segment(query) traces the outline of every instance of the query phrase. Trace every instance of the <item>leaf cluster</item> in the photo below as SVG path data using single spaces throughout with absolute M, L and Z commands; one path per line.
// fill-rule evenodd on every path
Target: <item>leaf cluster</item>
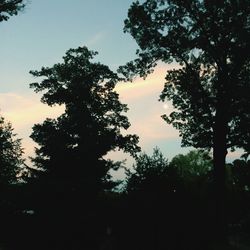
M 62 115 L 55 119 L 47 119 L 41 124 L 36 124 L 33 128 L 33 132 L 31 138 L 40 146 L 36 150 L 36 157 L 32 160 L 38 167 L 46 169 L 50 174 L 64 178 L 68 178 L 73 181 L 77 180 L 84 179 L 86 183 L 92 182 L 88 180 L 102 181 L 105 177 L 110 169 L 112 164 L 103 158 L 109 152 L 117 148 L 134 155 L 140 149 L 137 145 L 138 139 L 137 135 L 123 135 L 121 130 L 125 130 L 131 125 L 124 113 L 128 110 L 125 104 L 120 103 L 119 96 L 113 89 L 120 78 L 105 65 L 91 61 L 97 53 L 89 50 L 85 47 L 78 47 L 80 48 L 68 50 L 63 58 L 63 62 L 55 65 L 49 68 L 43 68 L 39 71 L 31 71 L 31 74 L 36 77 L 41 77 L 41 81 L 33 83 L 29 86 L 37 92 L 43 92 L 41 101 L 51 106 L 56 105 L 64 105 L 65 111 Z
M 174 110 L 170 115 L 163 115 L 164 120 L 171 124 L 180 131 L 183 145 L 205 148 L 213 148 L 213 132 L 216 125 L 223 123 L 227 124 L 227 149 L 243 148 L 249 153 L 250 120 L 249 99 L 250 86 L 249 81 L 249 63 L 250 21 L 249 17 L 250 11 L 250 3 L 244 0 L 236 1 L 208 1 L 204 0 L 186 1 L 169 0 L 165 1 L 155 0 L 147 0 L 142 3 L 137 1 L 132 4 L 128 12 L 128 17 L 125 21 L 124 31 L 130 33 L 140 47 L 137 51 L 137 59 L 123 66 L 119 70 L 127 80 L 132 80 L 134 76 L 139 75 L 145 77 L 150 73 L 159 61 L 166 63 L 175 62 L 179 68 L 167 71 L 165 86 L 160 97 L 160 101 L 171 100 L 173 104 Z M 221 114 L 220 120 L 216 120 L 218 109 Z
M 21 141 L 20 139 L 16 139 L 16 134 L 13 133 L 13 129 L 10 123 L 6 123 L 3 117 L 1 115 L 0 120 L 0 184 L 9 184 L 13 183 L 17 181 L 17 176 L 20 172 L 23 165 L 24 161 L 22 157 L 23 153 L 23 150 L 21 146 Z
M 24 8 L 25 4 L 24 5 L 24 0 L 0 0 L 0 22 L 2 21 L 6 21 L 8 20 L 10 16 L 17 15 L 19 11 L 20 11 Z

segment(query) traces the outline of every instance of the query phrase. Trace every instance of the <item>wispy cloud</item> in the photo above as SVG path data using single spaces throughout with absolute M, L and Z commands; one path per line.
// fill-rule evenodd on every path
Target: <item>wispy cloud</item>
M 117 85 L 116 90 L 120 95 L 122 103 L 127 103 L 130 110 L 127 115 L 131 124 L 131 126 L 127 132 L 133 134 L 139 135 L 140 139 L 140 145 L 143 150 L 146 146 L 148 149 L 151 145 L 155 146 L 159 140 L 172 140 L 178 137 L 178 132 L 170 126 L 165 123 L 160 116 L 166 112 L 171 111 L 171 104 L 165 105 L 161 102 L 158 102 L 159 95 L 164 85 L 166 71 L 166 67 L 161 66 L 156 68 L 155 72 L 145 80 L 141 79 L 137 79 L 132 83 L 122 83 Z M 0 112 L 6 119 L 12 123 L 15 130 L 19 137 L 23 138 L 23 146 L 25 149 L 25 155 L 29 156 L 33 155 L 33 151 L 35 144 L 29 137 L 32 131 L 32 126 L 36 123 L 41 123 L 45 118 L 49 117 L 53 118 L 59 116 L 64 110 L 64 108 L 57 106 L 52 108 L 40 102 L 40 96 L 36 94 L 4 93 L 0 93 Z
M 20 129 L 26 127 L 35 123 L 38 123 L 42 121 L 47 117 L 55 117 L 59 114 L 63 112 L 64 108 L 61 106 L 50 107 L 46 105 L 41 103 L 39 97 L 34 95 L 24 95 L 16 93 L 0 93 L 0 102 L 1 112 L 4 116 L 8 120 L 16 127 Z
M 58 116 L 62 113 L 64 109 L 62 106 L 50 107 L 46 105 L 41 103 L 38 95 L 28 94 L 24 95 L 19 93 L 0 93 L 0 106 L 1 108 L 0 113 L 7 121 L 11 122 L 15 133 L 17 133 L 19 138 L 23 138 L 22 145 L 25 151 L 25 157 L 32 155 L 35 144 L 29 137 L 32 131 L 32 126 L 37 123 L 41 123 L 46 117 L 54 118 Z
M 131 128 L 127 131 L 130 133 L 134 133 L 139 135 L 143 144 L 152 142 L 159 139 L 169 139 L 178 138 L 178 131 L 172 128 L 172 126 L 168 125 L 164 121 L 160 116 L 165 113 L 169 113 L 173 110 L 171 104 L 172 103 L 163 103 L 158 101 L 159 97 L 164 85 L 166 73 L 166 71 L 171 68 L 164 65 L 159 65 L 156 69 L 153 74 L 150 75 L 144 80 L 140 78 L 131 83 L 121 83 L 117 85 L 116 90 L 119 94 L 122 102 L 127 104 L 130 109 L 128 113 L 129 119 L 131 123 Z
M 99 31 L 99 32 L 95 34 L 91 37 L 85 42 L 85 45 L 90 46 L 96 45 L 96 44 L 100 42 L 105 38 L 106 34 L 106 32 L 104 31 Z
M 178 131 L 171 126 L 166 123 L 161 117 L 162 113 L 163 115 L 165 111 L 163 108 L 161 104 L 155 102 L 155 104 L 152 108 L 148 108 L 146 105 L 147 109 L 146 108 L 144 112 L 139 112 L 141 111 L 136 112 L 136 104 L 133 106 L 135 106 L 135 110 L 130 112 L 129 114 L 130 118 L 131 126 L 128 131 L 131 133 L 134 133 L 139 135 L 141 139 L 144 143 L 150 143 L 155 140 L 163 139 L 166 140 L 175 138 L 179 138 Z
M 118 83 L 115 89 L 120 95 L 120 98 L 125 101 L 129 102 L 133 100 L 137 100 L 141 98 L 144 98 L 148 96 L 157 95 L 157 98 L 158 97 L 163 89 L 165 81 L 165 77 L 167 73 L 167 70 L 170 70 L 179 66 L 175 64 L 170 66 L 171 65 L 167 65 L 159 64 L 155 69 L 153 73 L 149 75 L 148 76 L 145 80 L 142 78 L 137 78 L 132 82 L 124 82 Z
M 245 151 L 241 149 L 237 149 L 237 150 L 233 152 L 229 151 L 227 155 L 227 161 L 230 162 L 231 162 L 236 159 L 239 159 L 244 152 Z
M 160 67 L 155 70 L 155 72 L 148 76 L 145 80 L 141 78 L 137 78 L 132 82 L 125 82 L 118 83 L 115 89 L 119 94 L 121 99 L 126 102 L 128 102 L 151 95 L 159 94 L 163 88 L 165 80 L 166 71 L 167 70 L 162 67 Z

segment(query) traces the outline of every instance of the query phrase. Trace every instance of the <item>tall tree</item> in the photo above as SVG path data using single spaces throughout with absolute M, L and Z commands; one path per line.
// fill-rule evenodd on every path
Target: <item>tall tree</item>
M 190 152 L 185 155 L 181 154 L 176 155 L 171 161 L 170 166 L 175 168 L 177 169 L 180 176 L 187 179 L 191 177 L 191 178 L 195 176 L 203 176 L 207 175 L 210 170 L 211 172 L 212 166 L 212 159 L 207 151 L 197 150 L 191 150 Z
M 132 4 L 128 12 L 128 17 L 125 21 L 125 31 L 131 33 L 140 47 L 137 52 L 138 58 L 119 70 L 129 79 L 136 74 L 145 76 L 152 71 L 158 61 L 169 63 L 176 61 L 179 65 L 179 69 L 169 70 L 166 79 L 166 83 L 161 95 L 161 100 L 171 100 L 175 109 L 170 115 L 164 115 L 163 118 L 179 130 L 182 137 L 182 145 L 187 146 L 193 146 L 199 148 L 213 149 L 213 156 L 214 172 L 217 201 L 218 229 L 222 232 L 223 223 L 225 188 L 225 160 L 228 149 L 243 148 L 248 154 L 250 150 L 250 100 L 249 96 L 250 90 L 250 59 L 250 49 L 249 45 L 250 39 L 250 2 L 245 0 L 231 1 L 233 0 L 219 1 L 197 0 L 192 1 L 180 0 L 148 0 L 142 3 L 138 1 Z
M 0 0 L 0 22 L 2 21 L 6 21 L 8 20 L 10 16 L 17 15 L 19 11 L 21 11 L 24 7 L 24 0 Z
M 146 154 L 147 153 L 142 153 L 136 158 L 136 162 L 131 169 L 131 168 L 126 169 L 126 179 L 125 190 L 128 192 L 141 190 L 145 189 L 151 192 L 155 190 L 160 191 L 163 187 L 170 186 L 169 189 L 173 189 L 171 191 L 175 188 L 169 180 L 167 176 L 171 176 L 177 177 L 176 172 L 169 168 L 169 164 L 167 159 L 166 159 L 158 148 L 154 148 L 152 157 Z
M 152 156 L 142 153 L 136 158 L 136 162 L 131 169 L 131 168 L 126 169 L 126 191 L 132 191 L 141 189 L 145 188 L 149 190 L 158 190 L 162 189 L 163 184 L 166 188 L 168 186 L 170 191 L 172 192 L 177 189 L 177 183 L 184 182 L 195 182 L 198 178 L 203 179 L 207 179 L 208 174 L 211 170 L 212 166 L 212 160 L 208 152 L 200 150 L 193 150 L 186 154 L 185 155 L 181 154 L 176 155 L 170 162 L 166 159 L 158 148 L 154 148 Z
M 68 50 L 63 58 L 63 62 L 55 65 L 51 67 L 43 68 L 39 71 L 31 71 L 31 74 L 36 77 L 42 77 L 41 81 L 29 85 L 37 92 L 44 92 L 41 100 L 50 106 L 57 105 L 65 105 L 65 112 L 56 119 L 47 119 L 41 124 L 36 124 L 33 128 L 32 139 L 40 146 L 36 150 L 36 156 L 33 160 L 36 166 L 45 170 L 50 176 L 54 176 L 58 180 L 66 180 L 75 187 L 78 186 L 84 187 L 88 190 L 97 191 L 109 186 L 106 185 L 112 184 L 111 177 L 107 172 L 112 168 L 119 167 L 119 164 L 106 159 L 105 155 L 109 152 L 115 149 L 121 149 L 134 155 L 139 149 L 137 145 L 138 139 L 137 135 L 123 135 L 121 130 L 126 130 L 130 125 L 128 119 L 124 114 L 127 110 L 127 106 L 119 102 L 119 96 L 114 90 L 115 85 L 119 79 L 117 75 L 108 68 L 108 66 L 91 61 L 97 52 L 90 51 L 85 47 L 78 47 L 80 48 Z
M 13 133 L 13 129 L 10 123 L 5 122 L 3 117 L 1 115 L 0 118 L 0 185 L 7 185 L 13 183 L 17 181 L 17 176 L 20 172 L 22 167 L 23 167 L 24 160 L 22 158 L 23 150 L 21 146 L 21 141 L 20 139 L 16 139 L 16 134 Z

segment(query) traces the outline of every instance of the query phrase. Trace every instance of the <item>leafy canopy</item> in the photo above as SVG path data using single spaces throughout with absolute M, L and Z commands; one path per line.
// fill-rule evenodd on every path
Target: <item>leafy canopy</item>
M 16 139 L 16 134 L 13 133 L 13 129 L 10 123 L 6 123 L 3 117 L 1 115 L 0 117 L 0 184 L 3 185 L 9 184 L 13 183 L 17 181 L 17 175 L 20 174 L 21 169 L 23 166 L 24 161 L 22 158 L 23 150 L 21 146 L 21 141 L 20 139 Z
M 127 106 L 120 103 L 118 94 L 113 90 L 119 79 L 117 75 L 108 68 L 108 66 L 91 61 L 97 53 L 89 50 L 85 47 L 78 47 L 80 48 L 68 50 L 63 58 L 63 62 L 50 67 L 44 67 L 39 71 L 31 71 L 31 74 L 36 77 L 42 77 L 41 81 L 29 85 L 37 92 L 43 92 L 42 98 L 42 102 L 52 106 L 57 104 L 64 105 L 65 109 L 64 113 L 56 119 L 47 119 L 41 124 L 36 124 L 33 128 L 32 139 L 40 146 L 36 150 L 36 156 L 33 160 L 37 166 L 46 170 L 52 175 L 70 180 L 74 183 L 85 183 L 86 185 L 99 186 L 110 178 L 108 171 L 112 168 L 116 169 L 120 165 L 103 158 L 109 152 L 115 149 L 121 149 L 134 155 L 140 149 L 137 145 L 138 139 L 137 135 L 123 135 L 121 130 L 125 130 L 131 125 L 124 114 L 127 110 Z
M 137 52 L 138 58 L 125 66 L 120 68 L 120 72 L 124 74 L 126 78 L 131 80 L 136 75 L 145 76 L 152 71 L 158 61 L 166 63 L 177 62 L 180 67 L 168 71 L 166 78 L 166 83 L 161 95 L 161 100 L 171 100 L 175 110 L 169 115 L 163 115 L 164 119 L 180 131 L 183 145 L 205 148 L 213 147 L 217 136 L 220 132 L 217 126 L 224 126 L 226 131 L 226 147 L 233 149 L 237 147 L 242 148 L 249 153 L 250 123 L 250 83 L 249 78 L 250 63 L 249 59 L 250 49 L 249 45 L 250 41 L 250 2 L 245 0 L 234 1 L 230 0 L 220 1 L 197 0 L 193 1 L 179 0 L 148 0 L 141 3 L 137 1 L 132 4 L 128 12 L 128 17 L 125 21 L 125 32 L 130 32 L 140 47 Z
M 125 189 L 127 192 L 140 191 L 146 191 L 151 192 L 155 191 L 157 192 L 166 190 L 166 188 L 172 192 L 176 189 L 176 182 L 178 182 L 177 170 L 169 166 L 168 160 L 164 157 L 162 153 L 158 148 L 154 148 L 152 156 L 150 156 L 145 153 L 141 153 L 136 159 L 136 161 L 132 168 L 133 169 L 126 168 L 126 178 Z
M 212 168 L 212 160 L 208 152 L 200 150 L 193 150 L 186 154 L 185 155 L 181 154 L 176 155 L 170 162 L 164 157 L 162 153 L 158 148 L 154 148 L 152 156 L 147 155 L 146 153 L 142 153 L 137 157 L 132 169 L 126 169 L 126 182 L 125 189 L 127 192 L 136 191 L 155 191 L 159 192 L 163 189 L 172 192 L 176 192 L 176 190 L 180 188 L 183 183 L 198 183 L 199 179 L 202 180 L 207 179 L 210 172 Z
M 184 178 L 188 178 L 198 176 L 206 176 L 211 170 L 213 165 L 211 156 L 210 156 L 208 152 L 200 150 L 191 150 L 190 152 L 185 155 L 181 154 L 176 155 L 170 162 L 170 166 L 177 169 L 179 175 Z
M 8 20 L 10 16 L 17 15 L 19 11 L 21 11 L 24 7 L 24 0 L 0 0 L 0 22 L 2 21 L 6 21 Z

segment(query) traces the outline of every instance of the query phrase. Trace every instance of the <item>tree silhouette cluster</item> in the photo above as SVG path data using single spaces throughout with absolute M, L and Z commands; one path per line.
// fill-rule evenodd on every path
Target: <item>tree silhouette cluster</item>
M 16 176 L 18 175 L 24 162 L 22 158 L 23 150 L 21 146 L 21 141 L 22 140 L 14 138 L 17 136 L 13 133 L 13 129 L 10 123 L 6 123 L 3 117 L 0 117 L 0 169 L 1 167 L 0 174 L 0 185 L 7 185 L 13 183 L 15 183 L 17 180 Z
M 56 64 L 51 68 L 42 68 L 41 71 L 33 71 L 30 73 L 36 77 L 41 77 L 44 79 L 39 83 L 32 83 L 30 86 L 37 92 L 45 92 L 42 97 L 42 101 L 50 106 L 55 105 L 64 105 L 65 111 L 61 116 L 56 119 L 46 119 L 43 124 L 38 124 L 34 126 L 31 137 L 40 147 L 36 149 L 36 157 L 32 160 L 38 168 L 42 169 L 51 176 L 58 180 L 63 179 L 75 185 L 81 184 L 82 188 L 94 191 L 113 188 L 111 177 L 108 173 L 110 169 L 114 169 L 119 168 L 119 164 L 103 158 L 109 152 L 118 148 L 134 155 L 138 152 L 139 148 L 137 145 L 138 139 L 137 135 L 122 135 L 121 129 L 126 130 L 130 125 L 127 118 L 124 114 L 127 110 L 126 105 L 120 103 L 118 96 L 114 89 L 119 77 L 106 66 L 99 63 L 90 62 L 96 52 L 89 51 L 86 47 L 80 47 L 77 49 L 70 49 L 63 58 L 64 62 L 60 64 Z
M 119 69 L 129 79 L 135 75 L 145 76 L 151 72 L 158 61 L 169 63 L 174 61 L 180 65 L 179 69 L 168 70 L 165 86 L 160 97 L 162 101 L 166 99 L 172 101 L 174 111 L 169 115 L 162 115 L 163 119 L 179 130 L 183 145 L 207 149 L 213 149 L 214 178 L 216 189 L 215 193 L 218 225 L 218 240 L 223 238 L 223 230 L 225 233 L 225 195 L 226 165 L 225 161 L 228 149 L 242 148 L 249 155 L 250 115 L 250 102 L 249 94 L 250 90 L 249 77 L 249 46 L 250 39 L 249 20 L 250 6 L 248 1 L 174 1 L 167 1 L 149 0 L 142 3 L 134 2 L 128 12 L 128 17 L 125 21 L 125 31 L 130 33 L 134 37 L 140 48 L 137 52 L 138 59 Z
M 10 123 L 0 116 L 0 217 L 1 224 L 0 246 L 9 249 L 120 249 L 143 250 L 247 249 L 250 245 L 250 163 L 249 157 L 250 127 L 250 86 L 249 81 L 250 3 L 245 0 L 232 1 L 182 0 L 147 0 L 133 3 L 128 11 L 124 31 L 130 33 L 139 45 L 136 59 L 119 68 L 118 72 L 114 72 L 107 66 L 95 61 L 97 53 L 84 46 L 67 50 L 62 62 L 30 72 L 37 80 L 29 85 L 35 92 L 42 94 L 41 101 L 48 106 L 61 105 L 65 111 L 55 119 L 47 118 L 42 123 L 34 125 L 31 137 L 37 145 L 31 161 L 33 166 L 27 166 L 24 160 L 21 140 L 17 138 Z M 178 68 L 167 71 L 165 85 L 160 97 L 161 101 L 171 101 L 174 109 L 170 114 L 161 116 L 165 121 L 179 130 L 183 146 L 192 146 L 196 149 L 186 154 L 178 154 L 169 161 L 157 147 L 151 156 L 140 152 L 138 135 L 125 133 L 130 126 L 126 113 L 128 109 L 126 104 L 121 103 L 115 88 L 120 81 L 132 80 L 136 76 L 145 77 L 153 71 L 158 62 L 165 63 L 177 62 Z M 0 23 L 24 9 L 24 0 L 0 0 Z M 135 158 L 134 166 L 124 166 L 124 162 L 109 160 L 107 155 L 114 150 L 122 150 Z M 227 151 L 241 148 L 244 152 L 243 156 L 231 163 L 226 163 Z M 110 171 L 124 168 L 126 176 L 122 182 L 114 180 Z
M 11 17 L 9 16 L 17 15 L 19 11 L 21 11 L 24 7 L 24 0 L 1 0 L 0 3 L 0 22 L 2 21 L 6 21 Z

